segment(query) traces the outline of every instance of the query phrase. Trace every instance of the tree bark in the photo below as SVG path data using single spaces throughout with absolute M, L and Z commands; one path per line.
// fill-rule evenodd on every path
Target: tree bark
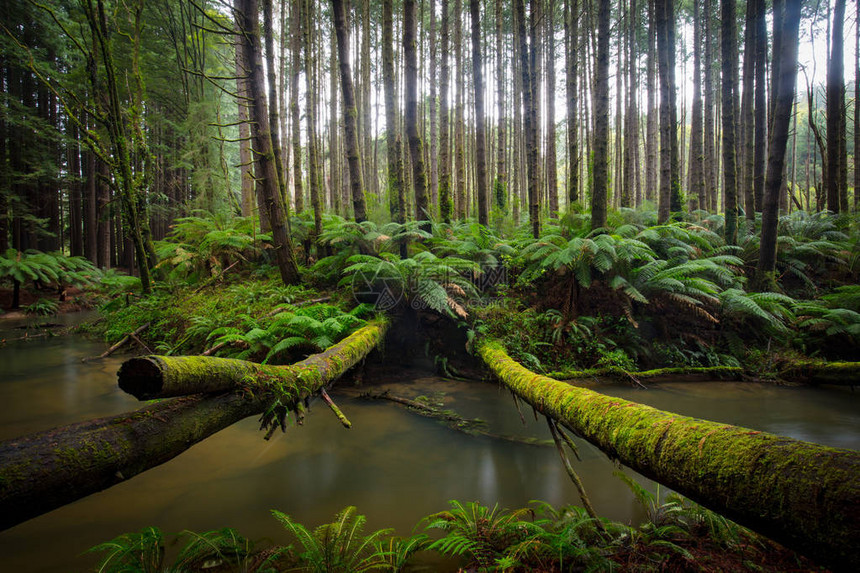
M 150 395 L 159 386 L 163 391 L 159 395 L 176 395 L 179 387 L 192 391 L 212 390 L 215 386 L 202 372 L 209 372 L 227 392 L 219 394 L 199 394 L 160 402 L 133 412 L 53 429 L 0 444 L 0 529 L 4 529 L 96 492 L 103 490 L 174 458 L 192 445 L 246 417 L 261 413 L 270 405 L 273 395 L 265 390 L 275 378 L 285 387 L 289 386 L 294 399 L 282 407 L 293 409 L 302 401 L 322 389 L 360 361 L 382 340 L 385 324 L 375 324 L 363 328 L 329 349 L 291 366 L 275 367 L 216 358 L 196 357 L 150 357 L 151 361 L 135 359 L 121 368 L 121 386 L 133 386 L 140 395 Z M 122 377 L 141 370 L 160 374 L 163 385 L 142 379 L 132 382 Z M 168 364 L 163 371 L 156 368 L 161 364 Z M 261 377 L 249 382 L 248 375 Z M 253 392 L 247 391 L 249 384 L 256 387 Z
M 293 181 L 295 208 L 296 213 L 304 212 L 304 193 L 302 177 L 303 170 L 302 165 L 301 134 L 299 103 L 299 86 L 302 67 L 301 53 L 302 47 L 302 21 L 301 17 L 303 0 L 292 0 L 290 20 L 291 36 L 291 54 L 292 60 L 290 86 L 290 106 L 292 137 Z
M 555 36 L 555 2 L 547 2 L 544 14 L 546 22 L 546 52 L 545 56 L 546 68 L 546 84 L 547 88 L 546 101 L 547 126 L 546 139 L 546 185 L 548 200 L 547 206 L 551 217 L 557 217 L 559 212 L 556 137 L 555 107 L 556 85 L 555 65 L 556 61 Z
M 367 219 L 363 177 L 362 178 L 361 161 L 357 133 L 357 114 L 350 62 L 349 49 L 349 37 L 346 22 L 346 13 L 343 0 L 332 0 L 332 12 L 337 40 L 343 102 L 344 138 L 349 174 L 349 178 L 353 204 L 354 217 L 356 222 L 362 222 Z
M 739 126 L 740 150 L 738 159 L 739 199 L 743 201 L 746 219 L 755 220 L 755 205 L 753 188 L 754 166 L 754 130 L 755 126 L 754 103 L 754 89 L 756 29 L 755 22 L 756 0 L 747 0 L 744 36 L 744 46 L 740 116 Z
M 451 197 L 451 165 L 450 142 L 450 123 L 449 76 L 450 72 L 449 63 L 449 0 L 441 0 L 441 53 L 440 74 L 439 141 L 439 159 L 438 163 L 439 175 L 439 204 L 441 220 L 445 223 L 451 223 L 453 204 Z
M 279 185 L 279 176 L 277 172 L 269 125 L 268 112 L 265 98 L 266 82 L 263 70 L 260 43 L 259 17 L 257 0 L 235 0 L 237 5 L 237 13 L 241 18 L 240 27 L 242 31 L 243 51 L 248 64 L 249 74 L 248 88 L 251 105 L 252 128 L 256 166 L 255 171 L 262 193 L 275 247 L 276 260 L 282 281 L 286 284 L 297 284 L 300 280 L 298 270 L 294 256 L 292 242 L 287 231 L 287 221 Z
M 723 148 L 722 148 L 724 176 L 725 238 L 726 242 L 733 245 L 737 243 L 737 182 L 735 128 L 735 108 L 737 67 L 736 16 L 736 0 L 722 0 L 721 7 L 722 29 L 721 44 L 722 66 L 722 118 Z
M 646 182 L 645 199 L 649 201 L 658 200 L 658 158 L 657 154 L 658 134 L 658 120 L 659 114 L 656 99 L 657 92 L 656 81 L 657 56 L 656 51 L 656 0 L 649 0 L 648 7 L 648 43 L 646 77 L 646 86 L 648 114 L 647 112 L 645 162 Z
M 564 425 L 599 448 L 611 458 L 736 521 L 831 566 L 852 570 L 860 566 L 860 555 L 855 551 L 860 539 L 860 452 L 833 448 L 724 424 L 686 417 L 569 385 L 531 372 L 511 359 L 499 342 L 484 342 L 478 346 L 479 355 L 494 373 L 508 388 L 543 414 Z
M 525 29 L 525 10 L 523 0 L 514 0 L 519 42 L 519 55 L 522 79 L 523 122 L 524 126 L 528 200 L 529 204 L 529 220 L 531 224 L 533 237 L 538 238 L 540 234 L 537 161 L 537 127 L 534 122 L 534 100 L 535 90 L 533 89 L 531 67 L 529 60 L 529 51 Z
M 694 42 L 693 81 L 694 85 L 691 115 L 691 132 L 690 139 L 688 188 L 690 209 L 691 212 L 697 209 L 706 209 L 705 188 L 704 163 L 703 114 L 701 87 L 701 62 L 699 46 L 701 46 L 702 36 L 702 30 L 700 10 L 700 0 L 693 0 L 694 6 Z
M 825 185 L 827 194 L 828 209 L 836 214 L 847 209 L 847 187 L 842 184 L 846 179 L 847 163 L 845 151 L 844 58 L 844 34 L 845 0 L 836 0 L 831 27 L 830 57 L 828 62 L 826 92 L 827 144 L 827 168 Z
M 785 0 L 784 13 L 781 22 L 774 19 L 774 26 L 781 25 L 781 50 L 774 59 L 777 72 L 777 93 L 774 100 L 773 120 L 768 149 L 768 158 L 763 208 L 759 258 L 756 273 L 756 281 L 759 287 L 773 287 L 777 250 L 777 233 L 779 209 L 779 200 L 784 168 L 784 161 L 796 85 L 798 48 L 798 35 L 801 0 Z
M 304 53 L 306 93 L 305 103 L 307 144 L 308 152 L 308 184 L 314 219 L 313 243 L 322 232 L 322 217 L 323 205 L 321 199 L 322 178 L 321 173 L 321 165 L 316 127 L 317 122 L 316 105 L 317 94 L 314 88 L 313 76 L 314 68 L 313 41 L 314 17 L 313 13 L 314 2 L 307 0 L 303 4 L 304 9 L 302 13 L 302 30 L 304 41 Z
M 470 0 L 472 59 L 476 140 L 476 190 L 478 210 L 478 223 L 485 226 L 489 225 L 489 205 L 487 187 L 486 144 L 482 68 L 483 59 L 481 49 L 480 0 Z
M 387 160 L 388 166 L 388 189 L 390 205 L 390 213 L 392 220 L 402 224 L 406 221 L 406 211 L 403 175 L 402 142 L 397 123 L 397 106 L 393 28 L 393 0 L 383 0 L 382 11 L 382 69 L 385 103 Z M 447 120 L 443 118 L 443 140 L 447 145 Z M 406 254 L 406 245 L 404 241 L 401 245 L 401 256 L 405 258 Z M 447 101 L 447 94 L 443 94 L 443 101 Z M 444 69 L 443 76 L 448 71 Z
M 598 0 L 597 57 L 595 76 L 594 93 L 595 102 L 594 109 L 595 116 L 594 143 L 594 179 L 591 200 L 591 224 L 592 230 L 606 226 L 607 208 L 609 113 L 609 48 L 610 0 Z
M 566 67 L 567 131 L 568 180 L 567 191 L 569 205 L 579 201 L 579 165 L 578 118 L 577 111 L 578 105 L 577 90 L 579 27 L 579 0 L 566 0 L 565 28 L 567 49 L 565 57 Z
M 428 221 L 431 217 L 427 193 L 426 175 L 424 163 L 423 142 L 418 129 L 418 95 L 417 91 L 418 69 L 416 46 L 416 8 L 414 0 L 404 0 L 404 7 L 403 46 L 405 63 L 405 107 L 404 120 L 411 161 L 415 201 L 415 211 L 416 219 L 420 221 Z

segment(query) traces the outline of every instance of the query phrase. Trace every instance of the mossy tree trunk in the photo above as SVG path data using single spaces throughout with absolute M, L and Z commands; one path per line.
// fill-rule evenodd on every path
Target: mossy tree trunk
M 278 397 L 280 406 L 288 410 L 301 409 L 303 400 L 318 392 L 361 360 L 381 341 L 385 331 L 385 324 L 375 324 L 364 327 L 324 352 L 291 366 L 262 366 L 247 362 L 214 358 L 191 359 L 159 357 L 167 366 L 161 376 L 162 391 L 138 379 L 137 396 L 175 396 L 196 383 L 196 392 L 231 389 L 219 394 L 200 394 L 163 401 L 132 412 L 57 428 L 0 444 L 0 529 L 5 529 L 93 493 L 103 490 L 168 461 L 203 439 L 245 418 L 269 410 L 274 396 Z
M 515 362 L 498 342 L 483 342 L 479 347 L 479 355 L 505 385 L 539 412 L 564 425 L 598 447 L 609 456 L 645 475 L 736 521 L 833 567 L 855 570 L 860 566 L 860 554 L 856 551 L 860 538 L 860 452 L 827 447 L 739 427 L 686 417 L 569 385 L 534 373 Z

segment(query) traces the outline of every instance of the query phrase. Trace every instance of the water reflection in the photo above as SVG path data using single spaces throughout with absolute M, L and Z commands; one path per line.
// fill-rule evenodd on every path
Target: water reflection
M 206 530 L 232 525 L 252 539 L 267 537 L 283 543 L 288 540 L 268 511 L 278 509 L 312 526 L 329 519 L 349 504 L 368 516 L 368 528 L 391 526 L 406 535 L 422 516 L 448 508 L 447 501 L 454 498 L 510 508 L 521 507 L 536 498 L 557 505 L 578 503 L 578 496 L 560 464 L 554 447 L 539 447 L 459 434 L 390 403 L 362 401 L 354 389 L 342 389 L 332 395 L 354 424 L 346 431 L 322 404 L 314 404 L 304 424 L 265 442 L 253 418 L 224 430 L 170 462 L 115 487 L 0 533 L 0 550 L 4 570 L 51 571 L 85 570 L 89 561 L 75 556 L 87 548 L 124 532 L 155 524 L 168 533 L 185 529 Z M 116 389 L 115 372 L 121 358 L 81 365 L 79 357 L 98 353 L 103 347 L 77 337 L 36 341 L 0 349 L 0 438 L 6 438 L 80 420 L 117 413 L 138 407 L 137 402 Z M 858 396 L 837 389 L 779 388 L 737 383 L 664 384 L 647 392 L 614 385 L 601 390 L 666 409 L 845 447 L 860 447 L 860 412 Z M 546 425 L 527 412 L 524 426 L 507 392 L 489 384 L 454 382 L 402 369 L 393 382 L 385 384 L 393 393 L 410 397 L 445 390 L 447 406 L 465 416 L 486 419 L 492 432 L 550 439 Z M 578 441 L 583 461 L 574 463 L 599 515 L 635 523 L 644 516 L 625 485 L 611 475 L 615 467 L 597 449 Z

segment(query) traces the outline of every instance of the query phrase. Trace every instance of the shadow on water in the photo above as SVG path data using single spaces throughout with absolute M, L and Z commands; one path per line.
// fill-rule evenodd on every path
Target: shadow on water
M 557 505 L 578 503 L 578 496 L 559 463 L 555 449 L 463 435 L 388 402 L 361 400 L 356 389 L 346 386 L 331 394 L 354 424 L 346 431 L 322 403 L 314 403 L 303 427 L 292 427 L 265 443 L 254 419 L 245 420 L 196 445 L 177 458 L 122 484 L 0 533 L 0 550 L 4 571 L 55 571 L 85 570 L 93 559 L 77 556 L 85 549 L 122 533 L 155 524 L 168 534 L 187 529 L 199 531 L 232 526 L 251 539 L 270 538 L 277 542 L 289 541 L 268 511 L 276 508 L 311 526 L 327 521 L 349 504 L 368 516 L 368 528 L 394 527 L 406 535 L 422 516 L 447 508 L 448 499 L 473 500 L 515 509 L 537 498 Z M 82 365 L 79 358 L 98 353 L 104 347 L 76 335 L 11 344 L 0 349 L 0 439 L 136 408 L 140 404 L 117 389 L 115 374 L 122 357 Z M 860 447 L 860 397 L 842 390 L 773 387 L 730 383 L 663 383 L 648 391 L 610 385 L 600 390 L 666 409 L 844 447 Z M 536 421 L 527 407 L 524 427 L 508 393 L 494 384 L 453 381 L 434 376 L 419 368 L 370 368 L 364 383 L 408 398 L 444 391 L 446 406 L 465 416 L 486 419 L 492 432 L 550 439 L 544 420 Z M 615 466 L 589 444 L 579 443 L 583 461 L 576 466 L 599 514 L 612 519 L 636 523 L 643 517 L 627 487 L 612 475 Z

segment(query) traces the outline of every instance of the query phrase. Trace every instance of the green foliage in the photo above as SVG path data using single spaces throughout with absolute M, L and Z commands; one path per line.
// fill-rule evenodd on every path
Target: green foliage
M 42 316 L 51 316 L 56 315 L 60 305 L 56 301 L 48 299 L 41 298 L 24 308 L 24 312 L 29 315 Z
M 333 522 L 321 525 L 312 531 L 282 512 L 273 510 L 272 514 L 298 541 L 304 550 L 300 555 L 301 561 L 301 570 L 322 573 L 348 573 L 366 571 L 383 568 L 385 561 L 379 550 L 383 546 L 380 542 L 381 538 L 391 534 L 394 530 L 386 529 L 375 531 L 365 536 L 363 533 L 366 517 L 357 513 L 356 507 L 349 506 L 336 515 Z
M 311 353 L 321 352 L 345 337 L 354 330 L 366 324 L 360 317 L 368 314 L 371 308 L 367 305 L 361 305 L 346 313 L 334 306 L 325 304 L 317 304 L 283 311 L 274 316 L 268 326 L 263 329 L 257 321 L 249 321 L 251 328 L 244 327 L 219 327 L 211 331 L 207 338 L 215 344 L 227 345 L 231 348 L 241 348 L 238 353 L 228 351 L 228 355 L 241 359 L 254 359 L 264 355 L 263 363 L 273 362 L 278 363 L 288 362 L 295 350 Z M 278 360 L 286 356 L 287 360 Z
M 164 559 L 164 542 L 163 535 L 160 529 L 156 527 L 147 527 L 136 533 L 127 533 L 119 536 L 110 541 L 97 545 L 87 551 L 106 553 L 95 570 L 99 573 L 121 573 L 130 572 L 153 573 L 161 573 Z

